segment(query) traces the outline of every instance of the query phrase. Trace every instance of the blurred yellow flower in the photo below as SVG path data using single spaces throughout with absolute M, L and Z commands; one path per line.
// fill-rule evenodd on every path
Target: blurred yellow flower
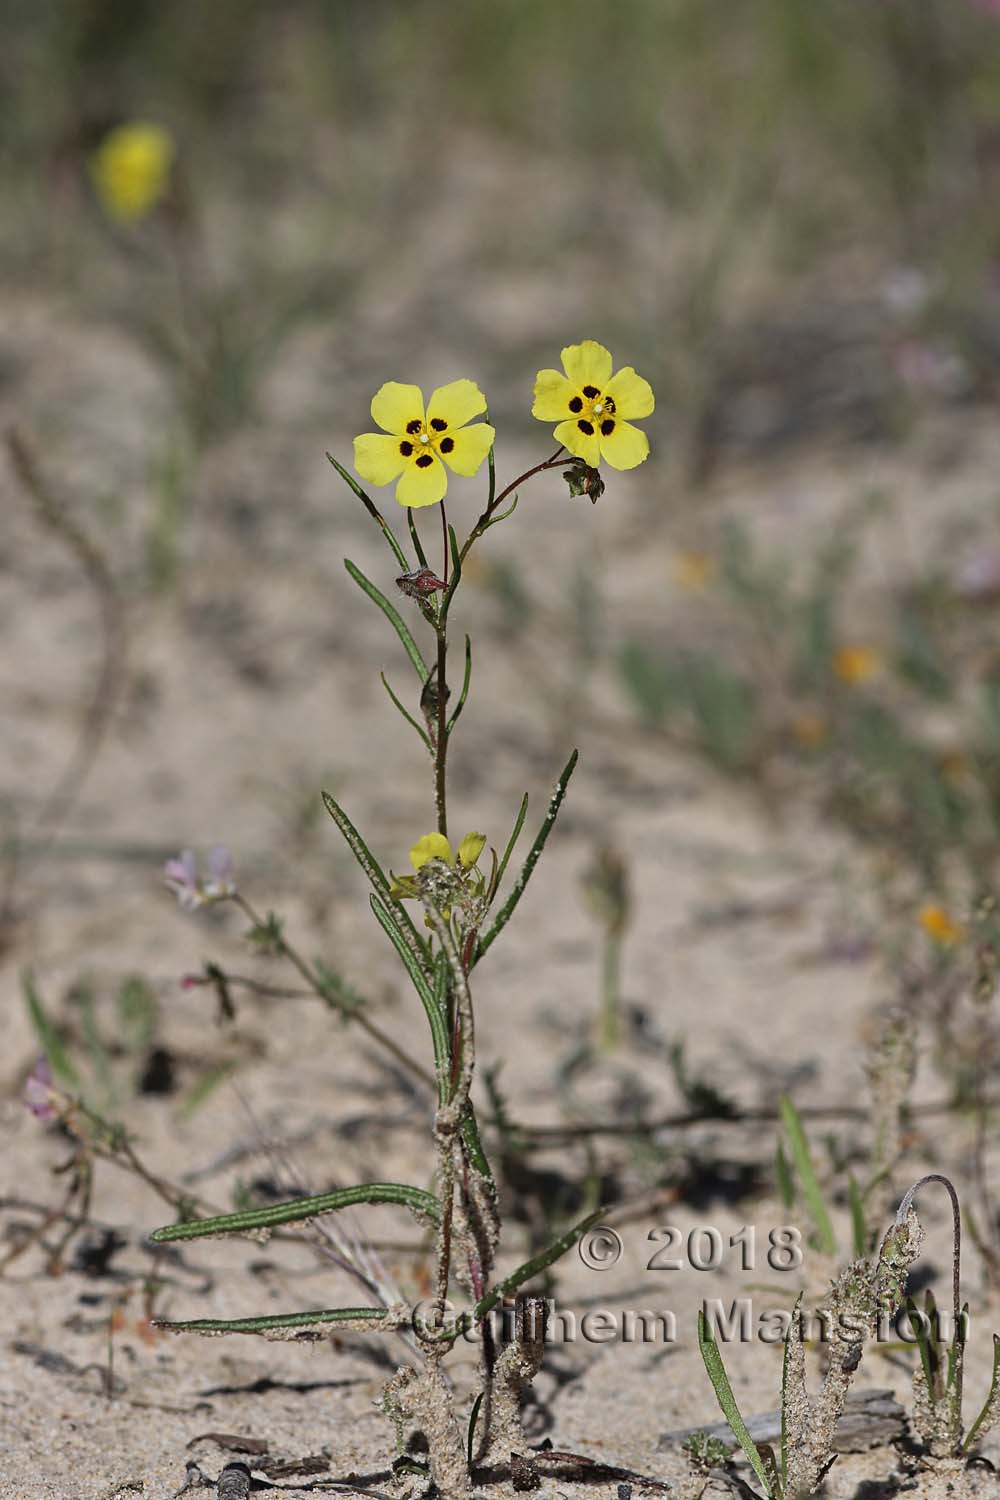
M 383 432 L 362 434 L 354 439 L 354 460 L 357 473 L 368 482 L 381 487 L 399 478 L 395 498 L 406 507 L 423 507 L 442 501 L 447 489 L 446 463 L 458 475 L 473 477 L 486 458 L 495 439 L 495 429 L 487 423 L 466 424 L 487 410 L 486 398 L 472 380 L 461 379 L 434 390 L 425 409 L 422 391 L 417 386 L 391 382 L 383 384 L 371 402 L 371 415 Z
M 876 648 L 866 645 L 843 645 L 835 651 L 832 662 L 834 674 L 842 681 L 851 685 L 856 685 L 866 682 L 878 673 L 882 664 L 882 657 Z
M 829 738 L 829 725 L 822 713 L 807 711 L 798 715 L 791 723 L 792 734 L 800 746 L 810 750 L 819 748 Z
M 691 592 L 701 591 L 711 582 L 717 572 L 715 559 L 708 553 L 696 551 L 689 551 L 678 554 L 674 560 L 674 573 L 677 582 L 682 589 Z
M 561 350 L 564 374 L 551 368 L 539 371 L 535 382 L 532 415 L 544 422 L 557 422 L 553 437 L 572 454 L 596 469 L 603 459 L 618 470 L 631 469 L 644 461 L 650 451 L 646 435 L 628 419 L 650 416 L 656 403 L 650 385 L 629 366 L 614 373 L 611 352 L 592 339 Z
M 924 931 L 934 942 L 942 947 L 952 947 L 965 936 L 965 930 L 962 925 L 953 920 L 944 908 L 935 904 L 926 904 L 920 911 L 919 922 Z
M 124 224 L 131 224 L 145 217 L 167 193 L 176 146 L 169 133 L 159 125 L 135 122 L 114 128 L 103 140 L 90 159 L 90 174 L 99 199 L 108 216 Z

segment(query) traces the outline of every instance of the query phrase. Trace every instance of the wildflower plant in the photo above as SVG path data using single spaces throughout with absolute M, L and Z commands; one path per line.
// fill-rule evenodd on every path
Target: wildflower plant
M 488 1319 L 505 1297 L 553 1264 L 599 1215 L 591 1213 L 501 1280 L 494 1275 L 501 1228 L 497 1190 L 471 1095 L 477 1060 L 473 976 L 517 907 L 558 816 L 578 755 L 573 751 L 556 783 L 542 823 L 506 895 L 501 890 L 525 821 L 529 799 L 523 797 L 501 850 L 475 830 L 453 844 L 448 775 L 448 749 L 469 698 L 473 656 L 466 635 L 458 691 L 452 694 L 450 618 L 468 554 L 490 528 L 511 516 L 528 481 L 551 470 L 562 470 L 574 493 L 600 493 L 599 460 L 627 469 L 646 458 L 648 442 L 626 419 L 653 411 L 653 392 L 630 368 L 613 376 L 611 354 L 591 340 L 563 351 L 565 377 L 543 370 L 536 384 L 534 415 L 557 422 L 558 450 L 498 489 L 494 459 L 494 428 L 485 420 L 486 400 L 472 380 L 458 380 L 435 391 L 426 403 L 418 386 L 389 381 L 377 392 L 370 409 L 380 431 L 355 439 L 355 467 L 363 480 L 376 485 L 396 484 L 396 498 L 406 511 L 405 544 L 360 483 L 331 456 L 329 460 L 377 524 L 392 563 L 386 579 L 371 579 L 348 559 L 346 571 L 394 629 L 417 679 L 410 694 L 399 694 L 382 676 L 389 698 L 426 751 L 436 827 L 417 838 L 409 852 L 410 870 L 397 875 L 385 869 L 345 810 L 326 792 L 323 803 L 371 885 L 370 907 L 426 1015 L 434 1069 L 414 1068 L 434 1089 L 431 1139 L 436 1165 L 434 1191 L 394 1182 L 365 1183 L 327 1194 L 209 1218 L 183 1220 L 152 1234 L 158 1243 L 299 1224 L 359 1203 L 390 1203 L 407 1210 L 434 1235 L 434 1295 L 418 1317 L 390 1289 L 373 1281 L 379 1305 L 161 1324 L 206 1334 L 253 1333 L 275 1338 L 318 1339 L 333 1328 L 374 1332 L 409 1329 L 420 1367 L 398 1370 L 383 1394 L 383 1408 L 396 1422 L 402 1446 L 407 1429 L 420 1428 L 427 1438 L 431 1476 L 446 1498 L 469 1494 L 473 1461 L 523 1462 L 517 1400 L 540 1363 L 543 1334 L 528 1328 L 522 1302 L 513 1342 L 498 1354 Z M 188 852 L 169 864 L 164 876 L 185 908 L 230 899 L 252 920 L 251 938 L 289 960 L 322 998 L 400 1056 L 399 1046 L 367 1018 L 359 996 L 346 996 L 333 975 L 299 956 L 274 914 L 262 920 L 239 889 L 229 859 L 216 850 L 204 876 Z M 463 1430 L 441 1362 L 459 1335 L 479 1329 L 481 1382 Z M 444 510 L 449 472 L 472 478 L 486 464 L 486 491 L 481 510 L 462 541 Z M 416 512 L 439 506 L 436 569 L 428 559 L 431 543 L 418 532 Z M 450 1302 L 456 1285 L 468 1300 L 457 1313 Z M 421 625 L 431 641 L 428 654 L 417 639 Z M 600 435 L 583 432 L 583 422 L 600 425 Z M 422 908 L 422 923 L 410 915 L 410 902 Z M 390 601 L 391 578 L 404 602 Z

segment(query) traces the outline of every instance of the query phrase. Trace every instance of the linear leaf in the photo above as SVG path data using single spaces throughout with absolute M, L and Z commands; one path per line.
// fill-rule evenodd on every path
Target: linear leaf
M 446 1022 L 437 1000 L 418 959 L 407 945 L 404 936 L 387 904 L 376 892 L 370 898 L 372 910 L 397 952 L 412 981 L 425 1010 L 431 1030 L 439 1094 L 442 1103 L 447 1101 L 450 1070 L 450 1048 Z
M 1000 1418 L 1000 1335 L 994 1334 L 994 1350 L 991 1382 L 985 1403 L 973 1424 L 962 1446 L 962 1453 L 969 1453 L 980 1432 L 984 1438 Z
M 349 559 L 344 559 L 345 568 L 362 590 L 381 610 L 395 630 L 414 667 L 422 684 L 427 682 L 429 675 L 429 670 L 411 633 L 397 610 L 371 580 Z
M 418 534 L 412 507 L 405 507 L 409 532 L 417 559 L 422 568 L 428 568 L 428 561 Z
M 465 661 L 463 683 L 459 699 L 456 707 L 448 720 L 446 727 L 446 735 L 451 734 L 467 700 L 470 685 L 472 665 L 471 642 L 470 636 L 466 635 L 465 640 Z
M 431 1194 L 417 1188 L 395 1183 L 370 1183 L 339 1190 L 330 1193 L 204 1219 L 179 1223 L 154 1230 L 149 1239 L 157 1243 L 194 1239 L 272 1228 L 313 1219 L 321 1215 L 362 1203 L 395 1203 L 436 1222 L 441 1215 L 438 1200 Z
M 232 1333 L 255 1334 L 284 1330 L 301 1330 L 320 1325 L 345 1324 L 358 1328 L 370 1327 L 376 1331 L 398 1326 L 385 1308 L 359 1307 L 308 1311 L 296 1313 L 229 1320 L 217 1319 L 200 1319 L 184 1321 L 154 1320 L 153 1327 L 173 1332 L 194 1332 L 206 1334 L 223 1334 Z
M 578 1240 L 606 1211 L 602 1206 L 580 1221 L 536 1256 L 523 1264 L 491 1289 L 475 1307 L 473 1316 L 477 1321 L 482 1319 L 509 1293 L 551 1265 L 570 1249 Z
M 833 1256 L 836 1252 L 836 1240 L 833 1228 L 813 1164 L 805 1131 L 799 1114 L 790 1098 L 785 1094 L 780 1101 L 782 1119 L 787 1133 L 789 1145 L 804 1197 L 816 1230 L 821 1251 Z
M 23 994 L 38 1041 L 56 1079 L 65 1085 L 79 1092 L 81 1088 L 80 1078 L 59 1035 L 49 1018 L 35 986 L 34 978 L 30 971 L 25 970 L 21 977 Z
M 698 1339 L 700 1352 L 720 1406 L 739 1444 L 751 1465 L 769 1500 L 773 1500 L 773 1490 L 764 1463 L 740 1413 L 718 1346 L 710 1330 L 703 1310 L 698 1311 Z
M 514 886 L 487 933 L 480 939 L 477 952 L 477 960 L 482 957 L 508 922 L 520 899 L 548 838 L 557 817 L 578 759 L 578 751 L 574 749 L 553 791 L 543 823 L 530 849 Z
M 324 790 L 321 794 L 325 806 L 374 889 L 389 901 L 390 883 L 380 865 L 345 812 L 328 792 Z M 393 903 L 396 918 L 405 936 L 408 947 L 415 956 L 423 956 L 424 946 L 407 911 L 397 903 Z
M 388 681 L 384 672 L 380 672 L 380 678 L 391 700 L 401 715 L 410 725 L 414 729 L 429 752 L 433 752 L 430 739 L 426 731 L 409 712 L 397 696 Z
M 328 460 L 363 504 L 382 531 L 387 542 L 405 572 L 409 570 L 409 561 L 388 524 L 373 502 L 348 471 L 328 452 L 326 456 Z
M 503 855 L 490 882 L 490 901 L 495 896 L 500 884 L 524 823 L 529 803 L 528 793 L 524 793 L 514 826 Z

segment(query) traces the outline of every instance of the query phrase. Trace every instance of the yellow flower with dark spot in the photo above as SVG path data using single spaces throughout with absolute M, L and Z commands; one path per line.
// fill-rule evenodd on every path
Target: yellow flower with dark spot
M 650 416 L 656 403 L 650 385 L 629 366 L 614 373 L 611 353 L 593 339 L 562 349 L 561 358 L 565 374 L 553 369 L 541 370 L 536 377 L 532 415 L 544 422 L 557 422 L 553 437 L 573 455 L 595 469 L 603 460 L 618 470 L 632 469 L 645 460 L 650 450 L 646 435 L 629 419 Z
M 834 654 L 832 664 L 835 675 L 842 681 L 850 685 L 858 685 L 869 680 L 877 674 L 882 664 L 882 658 L 877 649 L 867 645 L 855 644 L 841 646 Z
M 406 507 L 423 507 L 442 501 L 447 489 L 446 465 L 459 475 L 473 477 L 489 453 L 495 438 L 494 428 L 486 423 L 468 423 L 487 409 L 486 398 L 472 380 L 461 379 L 434 390 L 425 409 L 422 391 L 417 386 L 391 382 L 382 385 L 371 402 L 371 415 L 383 432 L 362 434 L 354 439 L 354 462 L 359 476 L 379 487 L 399 478 L 395 498 Z
M 919 915 L 919 922 L 925 933 L 940 947 L 952 947 L 962 940 L 965 934 L 965 929 L 951 917 L 942 906 L 934 904 L 925 904 Z
M 137 222 L 147 215 L 165 195 L 169 187 L 170 174 L 175 155 L 175 144 L 166 130 L 155 124 L 136 122 L 116 127 L 105 137 L 90 159 L 90 173 L 98 198 L 109 217 L 127 225 Z

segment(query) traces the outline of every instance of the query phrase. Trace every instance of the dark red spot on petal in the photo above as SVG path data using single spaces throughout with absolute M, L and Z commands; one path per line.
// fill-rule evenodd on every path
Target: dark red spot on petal
M 610 436 L 615 429 L 616 424 L 614 420 L 609 419 L 602 421 L 600 429 L 603 436 Z
M 569 408 L 571 412 L 578 413 L 582 410 L 583 404 L 581 397 L 575 395 L 569 402 Z
M 455 445 L 454 440 L 450 437 L 445 437 L 440 442 L 439 446 L 440 452 L 447 454 L 453 451 Z
M 406 432 L 410 434 L 416 434 L 420 432 L 422 427 L 422 422 L 418 419 L 413 419 L 406 424 Z
M 610 413 L 616 413 L 616 405 L 614 399 L 609 396 L 605 398 L 605 404 L 606 410 Z
M 577 424 L 579 430 L 588 436 L 594 435 L 595 430 L 593 424 L 589 421 L 585 419 L 580 419 Z
M 434 461 L 431 455 L 423 453 L 416 460 L 416 464 L 418 467 L 425 468 L 431 465 Z
M 406 457 L 410 457 L 414 450 L 414 445 L 407 440 L 403 440 L 399 446 L 399 451 L 402 456 Z
M 444 420 L 439 418 L 435 418 L 430 421 L 430 427 L 437 432 L 442 432 L 446 430 L 448 423 Z
M 594 400 L 600 393 L 599 388 L 592 385 L 583 386 L 583 395 L 587 397 L 590 400 Z

